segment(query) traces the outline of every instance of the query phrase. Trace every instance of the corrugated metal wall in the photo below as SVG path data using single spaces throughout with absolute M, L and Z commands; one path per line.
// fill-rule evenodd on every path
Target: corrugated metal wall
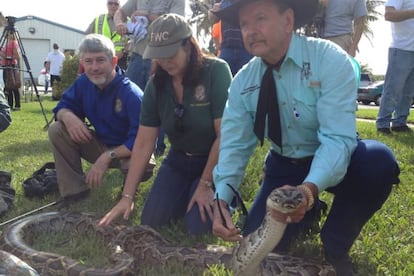
M 35 80 L 43 67 L 43 63 L 47 56 L 48 52 L 52 50 L 53 43 L 57 43 L 63 53 L 66 50 L 77 52 L 78 46 L 81 40 L 84 36 L 83 30 L 79 30 L 34 16 L 24 16 L 17 19 L 14 25 L 14 29 L 7 27 L 8 31 L 15 31 L 19 34 L 21 43 L 25 52 L 30 67 Z M 25 63 L 21 60 L 23 70 L 27 70 Z M 29 75 L 26 71 L 22 76 L 28 79 Z M 1 35 L 4 35 L 4 28 L 0 28 Z M 0 77 L 0 83 L 3 83 L 3 79 Z M 0 71 L 0 76 L 2 75 Z

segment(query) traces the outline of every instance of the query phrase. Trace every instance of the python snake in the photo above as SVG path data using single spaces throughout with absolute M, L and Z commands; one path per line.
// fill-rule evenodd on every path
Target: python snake
M 253 232 L 244 238 L 235 248 L 231 262 L 231 266 L 235 274 L 240 276 L 244 275 L 247 276 L 260 274 L 260 263 L 276 246 L 280 241 L 288 224 L 274 220 L 271 216 L 271 210 L 274 209 L 287 214 L 297 209 L 303 201 L 303 194 L 296 188 L 290 187 L 288 188 L 275 188 L 269 195 L 266 202 L 266 214 L 261 225 Z
M 28 263 L 42 275 L 93 275 L 97 276 L 116 275 L 139 275 L 143 266 L 159 266 L 168 263 L 180 263 L 195 268 L 206 269 L 209 265 L 222 264 L 234 270 L 236 275 L 320 275 L 335 275 L 333 268 L 329 265 L 316 260 L 276 254 L 270 252 L 283 234 L 285 225 L 274 222 L 267 214 L 264 222 L 259 229 L 248 236 L 234 249 L 222 246 L 210 245 L 199 248 L 175 245 L 153 229 L 144 225 L 130 226 L 111 226 L 102 228 L 96 226 L 97 219 L 90 214 L 51 212 L 28 217 L 12 224 L 2 235 L 0 242 L 0 248 L 17 256 Z M 113 266 L 109 268 L 90 268 L 68 257 L 46 252 L 37 251 L 30 248 L 31 236 L 39 232 L 56 232 L 64 230 L 83 232 L 90 231 L 95 232 L 107 241 L 112 252 Z M 282 198 L 272 192 L 268 199 L 276 203 Z

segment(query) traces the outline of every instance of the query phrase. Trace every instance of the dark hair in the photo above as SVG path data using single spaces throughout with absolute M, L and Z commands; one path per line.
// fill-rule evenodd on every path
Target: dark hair
M 189 45 L 190 49 L 190 55 L 188 65 L 182 81 L 183 86 L 187 86 L 194 87 L 198 84 L 200 79 L 202 75 L 203 67 L 203 62 L 205 58 L 205 54 L 201 50 L 197 42 L 193 36 L 187 38 L 182 41 L 182 47 Z M 153 80 L 157 91 L 163 89 L 165 85 L 167 80 L 171 78 L 171 76 L 157 64 L 153 67 Z

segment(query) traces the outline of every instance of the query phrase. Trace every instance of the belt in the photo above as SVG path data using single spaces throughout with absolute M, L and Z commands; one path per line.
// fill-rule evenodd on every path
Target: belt
M 271 153 L 279 158 L 287 161 L 291 163 L 292 164 L 298 165 L 299 164 L 307 164 L 313 161 L 313 156 L 309 156 L 301 158 L 294 158 L 283 156 L 276 152 L 272 150 L 271 149 Z
M 177 152 L 183 154 L 188 157 L 203 157 L 208 156 L 208 153 L 196 153 L 183 151 L 179 150 L 174 150 Z

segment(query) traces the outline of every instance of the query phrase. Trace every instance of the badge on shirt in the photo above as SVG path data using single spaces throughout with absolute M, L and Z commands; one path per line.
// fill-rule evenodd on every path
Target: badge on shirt
M 118 97 L 115 102 L 115 104 L 114 109 L 116 113 L 120 113 L 121 112 L 123 107 L 122 104 L 122 102 Z
M 306 79 L 307 81 L 312 74 L 311 69 L 310 62 L 303 62 L 301 73 L 301 80 Z
M 194 97 L 196 102 L 201 102 L 205 100 L 206 96 L 205 90 L 205 86 L 200 84 L 201 85 L 196 86 L 195 89 Z

